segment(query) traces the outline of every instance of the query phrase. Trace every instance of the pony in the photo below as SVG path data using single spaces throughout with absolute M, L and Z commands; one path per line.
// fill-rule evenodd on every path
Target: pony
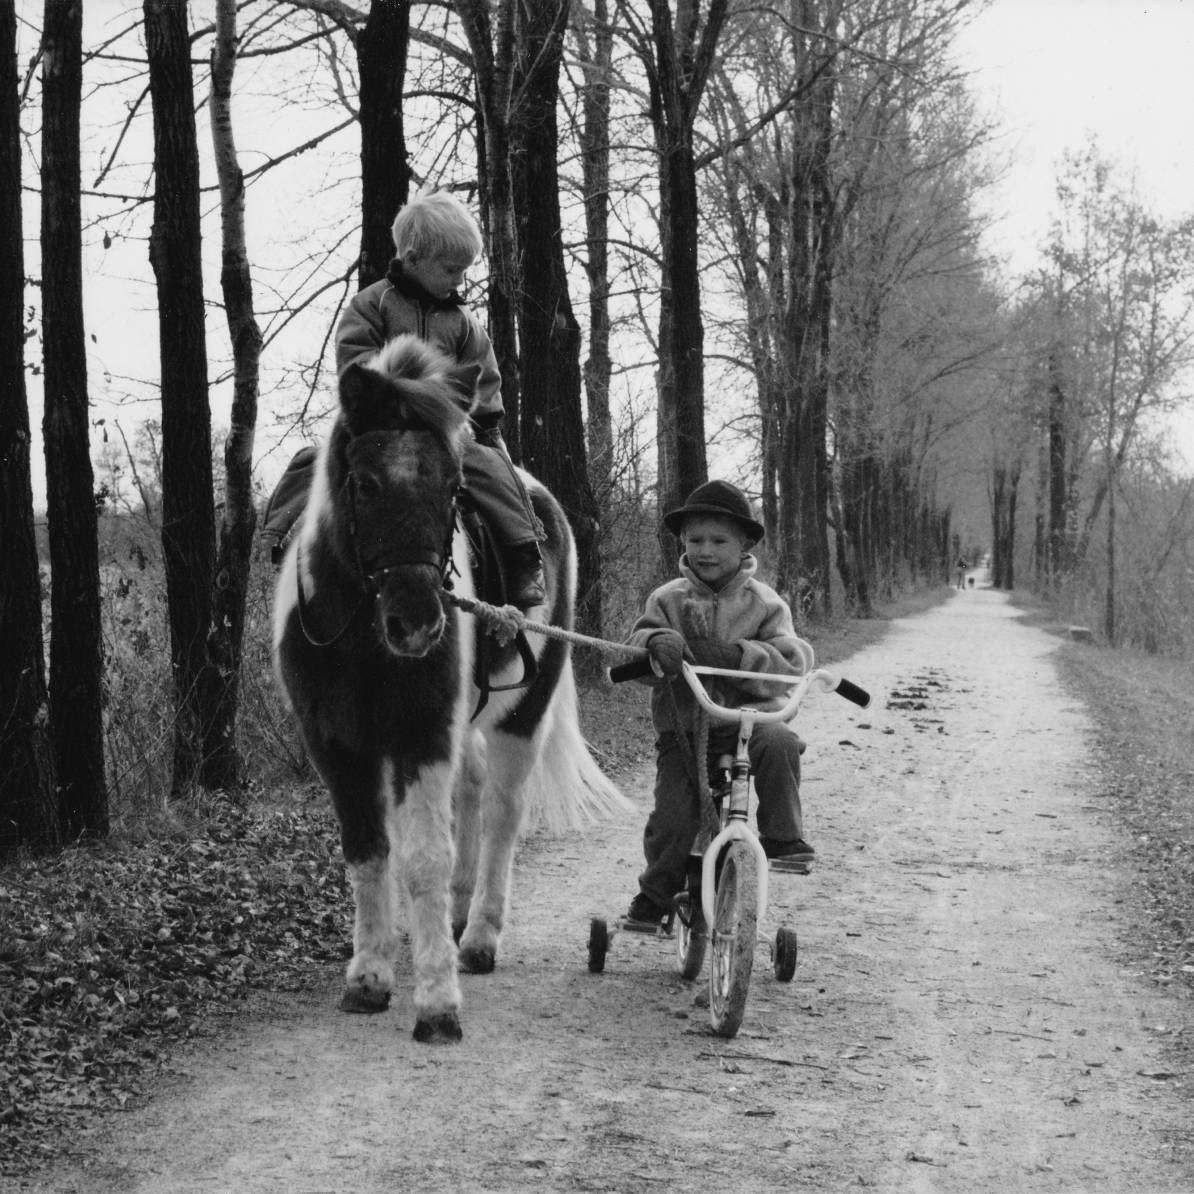
M 311 760 L 330 792 L 354 899 L 353 953 L 339 1007 L 350 1012 L 380 1012 L 389 1006 L 399 939 L 397 890 L 405 890 L 414 978 L 415 1038 L 423 1042 L 461 1040 L 459 968 L 480 974 L 493 970 L 507 913 L 514 851 L 530 809 L 547 829 L 563 829 L 628 807 L 592 757 L 578 727 L 576 690 L 568 643 L 555 635 L 520 645 L 533 665 L 506 644 L 489 653 L 494 674 L 483 699 L 475 675 L 478 635 L 475 616 L 447 598 L 446 586 L 463 600 L 474 596 L 469 543 L 456 509 L 478 366 L 460 367 L 416 336 L 402 335 L 384 345 L 373 360 L 349 367 L 339 379 L 339 411 L 318 455 L 308 501 L 277 578 L 273 635 L 275 672 Z M 546 615 L 554 627 L 572 627 L 576 562 L 574 539 L 562 509 L 545 487 L 523 474 L 545 534 Z

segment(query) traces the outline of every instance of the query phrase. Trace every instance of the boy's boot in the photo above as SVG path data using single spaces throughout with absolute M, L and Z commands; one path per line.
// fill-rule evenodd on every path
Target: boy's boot
M 539 546 L 535 541 L 509 548 L 507 552 L 508 586 L 508 602 L 525 611 L 544 603 L 546 599 L 546 583 Z

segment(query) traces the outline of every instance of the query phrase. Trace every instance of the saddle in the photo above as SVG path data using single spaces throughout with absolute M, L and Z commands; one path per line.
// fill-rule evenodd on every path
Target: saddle
M 506 605 L 509 589 L 506 569 L 490 524 L 477 506 L 474 497 L 466 490 L 461 490 L 456 499 L 456 511 L 469 544 L 474 589 L 479 599 L 491 605 L 499 606 Z M 488 703 L 490 693 L 527 688 L 538 675 L 537 661 L 522 628 L 517 631 L 512 644 L 521 662 L 523 674 L 516 683 L 495 686 L 490 683 L 491 675 L 511 659 L 511 646 L 502 646 L 478 623 L 475 639 L 474 680 L 479 692 L 478 702 L 472 714 L 474 719 Z
M 318 453 L 315 447 L 303 447 L 291 459 L 267 501 L 261 518 L 261 540 L 275 568 L 282 563 L 308 499 Z M 538 673 L 537 663 L 523 630 L 518 631 L 511 646 L 501 646 L 478 624 L 474 656 L 475 662 L 474 679 L 480 695 L 473 718 L 486 706 L 490 693 L 529 687 Z M 507 604 L 508 585 L 506 569 L 491 526 L 468 491 L 462 490 L 456 500 L 456 511 L 469 544 L 474 590 L 481 601 L 497 606 Z M 510 661 L 515 651 L 521 661 L 523 674 L 517 683 L 494 686 L 489 683 L 491 675 Z

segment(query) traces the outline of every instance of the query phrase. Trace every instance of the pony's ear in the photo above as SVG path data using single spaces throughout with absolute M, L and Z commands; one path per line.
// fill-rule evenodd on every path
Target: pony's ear
M 339 396 L 341 408 L 350 426 L 367 423 L 380 398 L 384 398 L 387 389 L 384 379 L 374 371 L 353 363 L 347 367 L 339 380 Z
M 446 379 L 457 392 L 461 400 L 461 404 L 466 411 L 471 411 L 476 399 L 476 386 L 482 371 L 480 364 L 456 365 L 446 373 Z

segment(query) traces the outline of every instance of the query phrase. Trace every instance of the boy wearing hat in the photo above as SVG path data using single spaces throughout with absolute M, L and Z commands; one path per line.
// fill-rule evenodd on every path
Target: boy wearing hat
M 790 609 L 776 591 L 756 578 L 757 562 L 750 549 L 765 533 L 743 491 L 719 479 L 694 489 L 684 506 L 665 515 L 663 524 L 681 540 L 680 576 L 655 589 L 629 635 L 629 644 L 644 647 L 663 678 L 652 675 L 651 711 L 656 734 L 657 768 L 653 808 L 644 833 L 645 867 L 627 919 L 658 924 L 685 883 L 688 854 L 701 824 L 692 761 L 695 702 L 686 684 L 671 682 L 680 672 L 682 658 L 701 665 L 760 672 L 800 675 L 802 662 Z M 814 850 L 803 840 L 799 789 L 801 741 L 789 725 L 757 725 L 748 747 L 757 796 L 760 841 L 768 857 L 800 861 L 811 859 Z M 728 707 L 778 708 L 785 695 L 780 685 L 717 676 L 708 685 L 713 700 Z M 712 723 L 709 728 L 710 767 L 719 755 L 734 752 L 738 729 L 731 723 Z

